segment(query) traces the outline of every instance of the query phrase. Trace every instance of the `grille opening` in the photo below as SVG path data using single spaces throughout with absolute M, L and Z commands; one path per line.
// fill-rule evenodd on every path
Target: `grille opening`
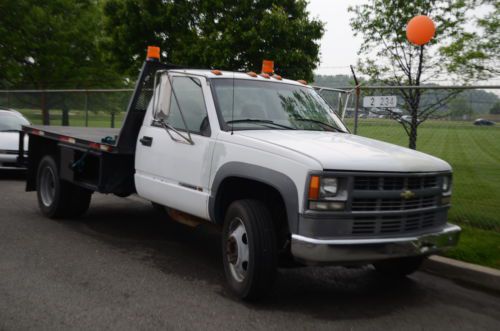
M 436 206 L 436 200 L 435 196 L 426 196 L 422 197 L 406 200 L 401 198 L 393 198 L 389 199 L 379 198 L 353 198 L 352 203 L 352 211 L 380 211 L 403 210 L 409 210 L 421 208 L 427 208 Z
M 415 189 L 432 188 L 437 186 L 437 176 L 425 176 L 421 177 L 419 176 L 397 177 L 381 177 L 362 176 L 354 178 L 354 190 L 392 190 Z

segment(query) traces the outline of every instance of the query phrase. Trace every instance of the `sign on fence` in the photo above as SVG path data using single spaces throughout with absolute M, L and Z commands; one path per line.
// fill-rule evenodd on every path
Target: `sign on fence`
M 392 108 L 397 107 L 397 96 L 365 96 L 363 99 L 363 107 L 368 108 Z

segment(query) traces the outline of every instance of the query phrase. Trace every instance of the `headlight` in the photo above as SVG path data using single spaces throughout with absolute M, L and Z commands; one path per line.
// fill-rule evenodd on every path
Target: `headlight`
M 451 189 L 451 178 L 450 176 L 446 176 L 442 178 L 442 191 L 445 193 L 449 192 Z
M 338 190 L 338 179 L 336 178 L 322 178 L 321 182 L 320 191 L 320 195 L 323 199 L 324 198 L 332 197 L 336 195 Z
M 342 178 L 332 177 L 324 177 L 316 175 L 310 176 L 308 195 L 308 208 L 312 210 L 336 211 L 345 210 L 345 203 L 347 199 L 346 182 Z

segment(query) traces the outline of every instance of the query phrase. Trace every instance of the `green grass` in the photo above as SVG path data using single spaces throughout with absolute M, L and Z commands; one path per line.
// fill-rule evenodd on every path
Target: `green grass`
M 490 127 L 476 127 L 470 122 L 436 121 L 428 121 L 421 125 L 418 131 L 417 149 L 443 159 L 450 163 L 454 169 L 452 204 L 449 216 L 449 221 L 464 226 L 464 233 L 458 247 L 446 254 L 465 261 L 491 266 L 500 269 L 500 126 Z M 396 121 L 381 119 L 360 119 L 358 134 L 368 137 L 404 146 L 408 146 L 408 138 L 402 127 Z M 89 113 L 89 127 L 110 127 L 111 119 L 110 114 L 103 111 Z M 85 126 L 85 113 L 81 111 L 70 111 L 70 125 L 75 126 Z M 41 112 L 38 110 L 20 109 L 34 124 L 41 124 Z M 51 125 L 61 125 L 61 111 L 51 111 Z M 124 112 L 116 115 L 116 127 L 120 127 Z M 348 121 L 348 125 L 352 128 L 352 122 Z
M 458 246 L 446 252 L 445 255 L 451 258 L 495 268 L 500 269 L 500 233 L 491 231 L 487 231 L 471 227 L 464 226 Z

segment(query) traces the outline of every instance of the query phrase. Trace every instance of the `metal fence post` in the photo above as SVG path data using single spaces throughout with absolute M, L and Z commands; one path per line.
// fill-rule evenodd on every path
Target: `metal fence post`
M 85 116 L 85 127 L 88 127 L 88 92 L 86 89 L 85 94 L 84 104 Z

